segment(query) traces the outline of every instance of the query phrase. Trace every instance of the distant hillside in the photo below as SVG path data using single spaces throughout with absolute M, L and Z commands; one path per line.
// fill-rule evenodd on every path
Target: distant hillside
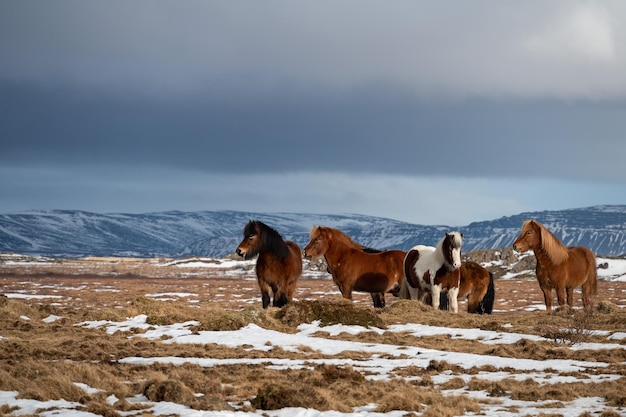
M 231 211 L 171 212 L 136 214 L 99 214 L 80 211 L 64 210 L 23 212 L 0 215 L 0 251 L 51 256 L 72 257 L 92 256 L 181 257 L 196 255 L 221 257 L 234 251 L 242 236 L 242 229 L 248 220 L 254 219 L 262 221 L 279 231 L 285 239 L 293 240 L 302 246 L 306 245 L 310 228 L 314 225 L 325 225 L 339 228 L 364 245 L 380 249 L 397 248 L 405 250 L 417 244 L 434 245 L 450 227 L 417 225 L 384 218 L 360 215 L 326 215 L 299 213 L 255 213 Z M 511 245 L 525 219 L 532 218 L 544 224 L 568 245 L 587 246 L 599 255 L 618 256 L 626 253 L 626 206 L 596 206 L 577 209 L 523 213 L 490 221 L 476 222 L 467 226 L 454 228 L 464 233 L 464 252 L 485 249 L 503 248 Z

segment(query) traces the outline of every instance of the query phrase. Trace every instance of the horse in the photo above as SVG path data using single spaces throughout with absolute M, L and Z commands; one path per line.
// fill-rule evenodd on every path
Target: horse
M 447 292 L 450 309 L 454 312 L 458 312 L 458 303 L 457 298 L 459 290 L 461 259 L 462 234 L 458 232 L 446 233 L 435 247 L 420 245 L 415 246 L 407 252 L 404 261 L 404 279 L 398 294 L 400 298 L 417 299 L 423 302 L 430 293 L 432 305 L 435 309 L 439 308 L 441 292 Z
M 400 250 L 390 250 L 380 251 L 366 247 L 355 242 L 348 236 L 338 229 L 324 226 L 314 226 L 310 232 L 310 240 L 304 249 L 305 258 L 313 259 L 324 258 L 334 282 L 338 287 L 343 297 L 351 300 L 353 291 L 370 293 L 375 308 L 381 308 L 385 306 L 385 293 L 397 290 L 403 278 L 403 263 L 405 252 Z
M 465 261 L 461 263 L 460 272 L 460 276 L 459 291 L 457 299 L 468 299 L 468 313 L 483 314 L 491 314 L 493 310 L 493 306 L 495 299 L 494 275 L 478 263 L 471 261 Z M 440 310 L 448 310 L 448 299 L 446 294 L 440 293 Z
M 237 254 L 247 260 L 258 255 L 255 269 L 258 283 L 261 292 L 262 304 L 264 309 L 268 308 L 270 301 L 270 288 L 274 296 L 272 304 L 275 307 L 282 307 L 292 300 L 297 282 L 302 272 L 302 253 L 300 247 L 293 241 L 285 241 L 276 230 L 259 221 L 249 221 L 243 229 L 243 239 L 236 249 Z
M 540 288 L 543 293 L 547 312 L 552 310 L 552 289 L 556 289 L 559 307 L 563 307 L 566 299 L 569 307 L 573 307 L 573 290 L 581 286 L 583 307 L 589 312 L 592 308 L 592 296 L 597 293 L 597 271 L 595 255 L 587 247 L 567 247 L 551 232 L 540 223 L 534 220 L 526 220 L 522 226 L 520 234 L 513 243 L 513 250 L 522 253 L 532 249 L 536 259 L 536 275 Z

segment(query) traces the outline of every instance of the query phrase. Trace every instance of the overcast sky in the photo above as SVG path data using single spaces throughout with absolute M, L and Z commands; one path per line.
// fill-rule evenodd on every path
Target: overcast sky
M 268 212 L 361 213 L 423 224 L 462 225 L 524 212 L 626 203 L 626 3 L 622 1 L 414 1 L 106 1 L 0 1 L 0 214 L 35 209 L 77 209 L 106 213 L 132 213 L 171 210 L 238 210 Z

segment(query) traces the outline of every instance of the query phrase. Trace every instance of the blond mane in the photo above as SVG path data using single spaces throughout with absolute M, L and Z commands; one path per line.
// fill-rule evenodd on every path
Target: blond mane
M 324 231 L 332 235 L 334 239 L 336 239 L 346 245 L 359 249 L 364 249 L 364 246 L 354 241 L 346 234 L 340 230 L 335 228 L 324 226 L 315 226 L 311 229 L 310 236 L 311 240 L 316 236 L 322 234 Z
M 560 264 L 566 261 L 569 255 L 567 248 L 554 234 L 537 221 L 529 220 L 525 223 L 525 227 L 531 223 L 531 222 L 539 228 L 541 239 L 541 247 L 554 264 Z

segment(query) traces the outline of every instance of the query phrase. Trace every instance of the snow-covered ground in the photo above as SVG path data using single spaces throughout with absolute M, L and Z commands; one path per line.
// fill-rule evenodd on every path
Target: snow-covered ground
M 530 378 L 540 384 L 611 381 L 622 377 L 607 371 L 612 364 L 601 362 L 591 362 L 572 360 L 555 360 L 545 361 L 463 353 L 413 347 L 339 340 L 331 338 L 343 333 L 357 334 L 367 331 L 410 334 L 417 337 L 440 334 L 452 337 L 478 341 L 485 344 L 511 344 L 522 339 L 541 340 L 535 335 L 506 333 L 476 329 L 456 329 L 413 324 L 391 326 L 386 330 L 356 326 L 337 325 L 322 327 L 316 322 L 299 326 L 297 333 L 290 334 L 264 329 L 252 324 L 235 331 L 210 331 L 192 332 L 191 327 L 198 324 L 194 321 L 164 326 L 157 326 L 146 323 L 146 315 L 139 315 L 122 322 L 104 321 L 87 321 L 76 325 L 88 329 L 104 328 L 108 333 L 141 329 L 146 332 L 129 336 L 161 340 L 167 343 L 221 344 L 227 346 L 270 352 L 276 345 L 287 351 L 314 351 L 330 356 L 346 351 L 363 352 L 367 359 L 351 360 L 330 358 L 310 360 L 290 359 L 265 357 L 257 360 L 248 358 L 228 359 L 182 357 L 128 357 L 118 359 L 122 363 L 147 365 L 161 363 L 180 365 L 186 363 L 207 367 L 240 363 L 258 363 L 274 369 L 307 367 L 316 364 L 349 365 L 374 379 L 388 379 L 392 371 L 408 366 L 427 367 L 431 360 L 445 361 L 466 369 L 488 365 L 495 371 L 482 371 L 477 377 L 485 380 L 496 381 L 512 378 L 522 381 Z M 401 417 L 407 413 L 403 411 L 380 413 L 372 411 L 376 406 L 358 408 L 351 413 L 297 408 L 254 412 L 232 411 L 203 411 L 191 409 L 179 404 L 165 402 L 151 403 L 146 397 L 138 396 L 126 400 L 148 406 L 146 411 L 158 416 L 175 414 L 184 417 L 262 417 Z M 564 404 L 563 408 L 551 408 L 550 401 L 520 401 L 501 396 L 497 400 L 482 404 L 484 416 L 545 415 L 553 413 L 565 416 L 577 417 L 584 412 L 599 413 L 607 407 L 603 398 L 583 396 Z M 93 417 L 80 404 L 63 400 L 45 401 L 17 398 L 18 392 L 0 391 L 0 405 L 12 410 L 10 415 L 35 414 L 47 416 Z M 586 343 L 575 345 L 575 349 L 626 349 L 626 345 L 613 342 L 626 338 L 626 332 L 597 332 L 607 339 L 607 343 Z M 450 395 L 469 395 L 479 398 L 488 398 L 488 392 L 461 390 L 443 391 Z M 434 383 L 439 385 L 459 376 L 446 371 L 434 378 Z M 586 370 L 584 379 L 573 376 L 573 372 Z M 94 388 L 78 383 L 88 394 Z M 326 332 L 331 339 L 314 335 L 320 332 Z M 112 404 L 119 400 L 113 396 L 107 400 Z M 59 317 L 51 316 L 43 320 L 54 321 Z M 461 375 L 468 382 L 474 376 Z M 513 409 L 517 412 L 504 411 Z
M 258 363 L 275 369 L 307 367 L 316 364 L 349 365 L 371 378 L 384 380 L 391 377 L 394 370 L 408 366 L 427 367 L 431 360 L 445 361 L 465 369 L 489 365 L 495 370 L 481 372 L 477 377 L 490 381 L 531 379 L 540 384 L 610 381 L 623 377 L 610 372 L 610 363 L 567 360 L 542 361 L 486 355 L 374 343 L 366 343 L 332 339 L 342 333 L 358 334 L 366 331 L 403 333 L 419 337 L 448 334 L 451 338 L 475 340 L 484 344 L 513 344 L 521 339 L 542 340 L 534 335 L 499 332 L 476 329 L 462 329 L 409 324 L 391 326 L 386 330 L 340 325 L 321 327 L 316 323 L 301 325 L 294 335 L 261 328 L 252 324 L 235 331 L 191 332 L 196 321 L 165 326 L 158 326 L 146 324 L 146 316 L 140 315 L 121 322 L 103 321 L 85 322 L 77 325 L 87 329 L 104 329 L 109 333 L 142 329 L 143 333 L 131 332 L 132 336 L 160 340 L 166 343 L 222 344 L 229 347 L 270 352 L 275 345 L 286 351 L 316 351 L 330 358 L 312 360 L 273 358 L 252 359 L 248 358 L 230 359 L 175 357 L 128 357 L 118 359 L 123 363 L 148 365 L 157 363 L 178 364 L 190 363 L 205 367 L 242 363 Z M 536 416 L 554 414 L 577 417 L 586 412 L 597 415 L 608 407 L 603 398 L 583 396 L 575 401 L 558 403 L 562 408 L 550 401 L 520 401 L 501 396 L 495 400 L 486 392 L 457 389 L 443 392 L 450 395 L 470 395 L 480 399 L 492 399 L 482 403 L 482 415 L 507 417 L 517 415 Z M 178 415 L 186 417 L 402 417 L 407 411 L 374 412 L 375 405 L 358 408 L 351 413 L 292 408 L 272 411 L 245 412 L 241 411 L 208 411 L 194 410 L 179 404 L 164 402 L 152 403 L 145 397 L 126 398 L 130 402 L 142 403 L 149 408 L 143 411 L 159 416 Z M 63 400 L 45 401 L 18 398 L 18 392 L 0 391 L 0 408 L 11 410 L 8 415 L 24 415 L 93 417 L 81 404 Z M 168 262 L 167 266 L 185 268 L 215 268 L 236 273 L 253 268 L 255 261 L 204 258 Z M 626 349 L 623 341 L 626 337 L 626 326 L 622 332 L 595 332 L 598 336 L 607 338 L 605 343 L 584 343 L 562 347 L 568 349 Z M 626 281 L 626 259 L 598 258 L 598 265 L 606 263 L 606 267 L 598 270 L 600 280 Z M 433 377 L 435 385 L 441 385 L 454 378 L 461 378 L 468 382 L 476 375 L 453 374 L 450 370 Z M 332 359 L 333 355 L 345 351 L 362 352 L 360 360 Z M 184 298 L 194 295 L 186 292 L 146 294 L 154 298 L 173 297 Z M 3 257 L 3 263 L 26 263 L 34 261 L 25 258 Z M 27 294 L 13 293 L 9 298 L 30 298 Z M 89 393 L 94 389 L 77 381 L 77 385 Z M 37 263 L 55 262 L 50 259 L 38 258 Z M 49 316 L 43 320 L 51 322 L 61 317 Z M 575 372 L 585 370 L 583 378 L 575 376 Z M 329 339 L 316 334 L 320 332 L 328 333 Z M 112 396 L 109 400 L 113 405 L 118 399 Z M 125 416 L 141 415 L 128 412 Z

